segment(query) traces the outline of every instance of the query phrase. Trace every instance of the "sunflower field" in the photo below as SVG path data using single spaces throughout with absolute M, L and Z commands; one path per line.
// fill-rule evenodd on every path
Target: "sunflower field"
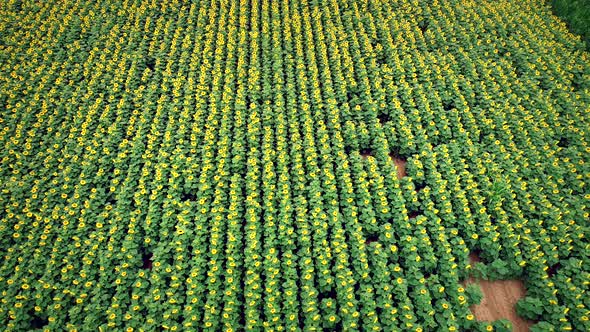
M 214 0 L 172 1 L 6 0 L 0 6 L 0 321 L 3 331 L 511 331 L 509 320 L 479 321 L 469 309 L 482 298 L 476 287 L 464 287 L 462 281 L 475 274 L 490 279 L 520 279 L 526 285 L 526 296 L 517 305 L 518 314 L 534 322 L 533 331 L 590 331 L 590 145 L 590 56 L 579 36 L 572 35 L 543 0 Z M 477 251 L 482 262 L 470 265 L 469 254 Z

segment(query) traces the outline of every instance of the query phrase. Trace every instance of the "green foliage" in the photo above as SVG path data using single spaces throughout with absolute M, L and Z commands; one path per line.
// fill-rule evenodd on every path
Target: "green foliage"
M 521 269 L 517 266 L 513 266 L 504 260 L 500 259 L 497 259 L 492 262 L 488 264 L 477 262 L 472 268 L 472 276 L 486 280 L 497 280 L 510 279 L 519 278 Z
M 478 284 L 474 283 L 467 285 L 465 289 L 465 292 L 468 296 L 470 305 L 475 305 L 480 304 L 483 297 L 484 296 L 482 291 Z
M 556 15 L 566 22 L 568 27 L 572 32 L 581 36 L 583 41 L 586 43 L 586 47 L 590 50 L 590 0 L 550 0 Z
M 530 327 L 530 331 L 533 332 L 552 332 L 556 331 L 556 328 L 551 324 L 547 322 L 538 322 Z
M 494 321 L 493 325 L 494 327 L 494 331 L 503 332 L 509 332 L 513 331 L 512 324 L 509 320 L 505 319 L 502 319 Z
M 516 310 L 519 315 L 527 319 L 533 320 L 537 320 L 543 313 L 543 306 L 544 308 L 543 302 L 539 299 L 527 296 L 527 297 L 521 299 L 517 302 L 516 306 Z

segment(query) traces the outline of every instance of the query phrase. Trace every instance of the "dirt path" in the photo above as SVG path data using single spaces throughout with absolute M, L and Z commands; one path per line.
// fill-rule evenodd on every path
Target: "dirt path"
M 470 277 L 464 284 L 478 283 L 484 295 L 480 304 L 472 306 L 471 309 L 478 321 L 491 321 L 499 319 L 507 319 L 511 321 L 513 325 L 513 331 L 520 332 L 529 331 L 530 326 L 535 323 L 525 319 L 516 314 L 515 307 L 517 301 L 525 296 L 526 290 L 522 281 L 518 280 L 500 280 L 494 281 L 478 280 Z M 472 264 L 480 260 L 476 255 L 472 254 L 470 260 Z
M 392 157 L 392 158 L 394 162 L 397 167 L 397 175 L 398 179 L 400 179 L 405 176 L 406 176 L 406 171 L 405 169 L 406 161 L 398 158 Z
M 406 176 L 407 175 L 406 170 L 406 165 L 407 161 L 393 154 L 389 154 L 390 157 L 396 166 L 397 168 L 397 178 L 400 179 Z

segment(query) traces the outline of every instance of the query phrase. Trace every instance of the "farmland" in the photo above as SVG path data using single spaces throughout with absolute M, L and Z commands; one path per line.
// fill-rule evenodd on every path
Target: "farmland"
M 590 177 L 588 135 L 590 120 L 590 55 L 580 37 L 569 32 L 544 1 L 292 0 L 97 1 L 73 0 L 36 2 L 7 0 L 0 7 L 0 324 L 7 331 L 341 331 L 511 331 L 512 321 L 482 316 L 478 304 L 494 280 L 523 287 L 511 307 L 532 331 L 590 331 Z

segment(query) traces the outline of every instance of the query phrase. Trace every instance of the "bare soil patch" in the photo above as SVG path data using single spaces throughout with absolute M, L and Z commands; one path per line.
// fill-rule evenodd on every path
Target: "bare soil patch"
M 480 287 L 484 295 L 480 304 L 474 305 L 470 308 L 478 321 L 492 321 L 500 319 L 507 319 L 511 321 L 513 325 L 513 331 L 529 331 L 529 328 L 535 323 L 517 315 L 515 308 L 517 301 L 525 296 L 526 290 L 523 282 L 519 280 L 501 280 L 491 281 L 476 279 L 471 277 L 464 282 L 465 285 L 473 283 L 477 283 Z M 480 261 L 479 257 L 473 253 L 470 256 L 470 261 L 472 265 Z
M 406 176 L 407 175 L 406 170 L 406 168 L 407 160 L 393 154 L 390 154 L 390 157 L 396 166 L 397 172 L 397 178 L 400 179 Z

